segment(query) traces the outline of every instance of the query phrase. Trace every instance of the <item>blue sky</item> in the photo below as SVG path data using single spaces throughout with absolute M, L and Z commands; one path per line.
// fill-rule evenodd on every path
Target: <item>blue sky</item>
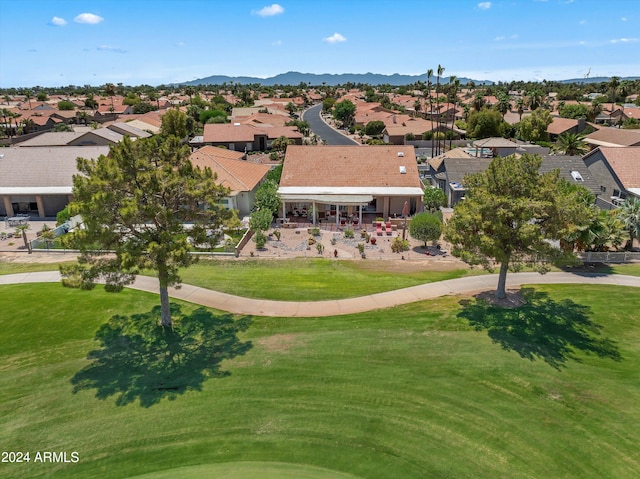
M 421 74 L 442 64 L 445 74 L 497 81 L 581 78 L 590 70 L 590 76 L 640 76 L 640 0 L 499 0 L 485 1 L 453 0 L 323 0 L 231 1 L 209 0 L 0 0 L 0 87 L 77 85 L 121 82 L 128 85 L 173 83 L 214 75 L 267 77 L 293 70 L 308 73 L 384 73 Z

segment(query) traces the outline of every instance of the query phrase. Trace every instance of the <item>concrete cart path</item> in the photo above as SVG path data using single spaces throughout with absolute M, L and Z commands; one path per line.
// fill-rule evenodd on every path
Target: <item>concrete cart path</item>
M 402 289 L 354 298 L 308 302 L 302 301 L 278 301 L 240 297 L 183 283 L 181 289 L 169 288 L 170 297 L 237 314 L 263 316 L 290 317 L 315 317 L 351 314 L 391 307 L 447 295 L 462 294 L 495 289 L 497 285 L 498 274 L 467 277 L 423 284 Z M 552 272 L 544 275 L 528 272 L 526 273 L 511 273 L 507 275 L 507 288 L 514 288 L 526 284 L 581 284 L 612 285 L 640 287 L 640 277 L 614 274 Z M 60 282 L 60 274 L 56 271 L 0 275 L 0 285 L 51 282 Z M 139 275 L 130 288 L 158 294 L 158 279 Z

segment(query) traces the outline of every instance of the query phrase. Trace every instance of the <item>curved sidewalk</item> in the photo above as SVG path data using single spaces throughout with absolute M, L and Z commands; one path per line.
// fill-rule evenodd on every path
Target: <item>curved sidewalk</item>
M 181 289 L 169 288 L 170 297 L 236 314 L 263 316 L 290 317 L 314 317 L 344 315 L 391 307 L 447 295 L 464 294 L 497 288 L 498 274 L 468 277 L 423 284 L 402 289 L 354 298 L 310 302 L 300 301 L 278 301 L 240 297 L 183 283 Z M 507 287 L 512 288 L 527 284 L 583 284 L 612 285 L 640 287 L 640 277 L 612 274 L 554 272 L 543 275 L 536 273 L 510 273 L 507 277 Z M 56 271 L 0 275 L 0 285 L 51 282 L 60 282 L 60 274 Z M 130 288 L 158 294 L 158 282 L 156 278 L 139 275 Z

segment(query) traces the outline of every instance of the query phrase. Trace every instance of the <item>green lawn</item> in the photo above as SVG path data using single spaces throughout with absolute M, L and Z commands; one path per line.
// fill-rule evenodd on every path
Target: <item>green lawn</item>
M 106 478 L 141 477 L 309 478 L 529 478 L 634 479 L 640 476 L 640 292 L 635 288 L 572 285 L 538 286 L 528 292 L 532 306 L 502 311 L 454 296 L 360 315 L 320 318 L 235 318 L 182 305 L 185 318 L 170 335 L 145 324 L 158 296 L 131 290 L 109 295 L 99 287 L 90 292 L 65 289 L 55 284 L 0 286 L 0 427 L 4 451 L 78 451 L 78 464 L 0 464 L 0 477 Z M 203 345 L 173 340 L 188 330 L 196 339 L 209 334 Z M 249 328 L 235 335 L 234 326 L 242 324 Z M 99 334 L 104 346 L 93 339 Z
M 425 263 L 424 269 L 413 273 L 403 273 L 389 269 L 389 261 L 339 261 L 324 259 L 308 259 L 274 260 L 256 259 L 252 260 L 204 260 L 182 271 L 181 275 L 184 283 L 246 297 L 276 300 L 287 300 L 310 301 L 355 297 L 412 286 L 424 283 L 456 278 L 472 274 L 481 274 L 482 270 L 458 269 L 447 271 L 431 271 Z

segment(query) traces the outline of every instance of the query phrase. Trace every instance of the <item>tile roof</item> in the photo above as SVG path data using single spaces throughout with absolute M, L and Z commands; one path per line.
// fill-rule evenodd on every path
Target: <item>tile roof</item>
M 5 188 L 32 188 L 35 195 L 41 188 L 56 187 L 63 187 L 72 188 L 72 176 L 77 174 L 76 161 L 78 157 L 94 159 L 101 155 L 107 155 L 110 147 L 104 146 L 95 146 L 73 147 L 65 146 L 63 147 L 3 148 L 0 152 L 0 195 Z
M 606 128 L 603 128 L 586 136 L 585 141 L 588 143 L 600 146 L 609 147 L 640 146 L 640 130 L 627 130 L 610 127 Z
M 547 128 L 547 133 L 555 135 L 559 135 L 564 133 L 569 130 L 578 126 L 578 120 L 566 118 L 555 117 L 552 122 Z
M 421 187 L 414 146 L 312 146 L 290 145 L 286 151 L 280 187 L 415 187 Z M 400 174 L 400 165 L 407 169 L 405 174 Z M 400 151 L 405 156 L 397 156 Z
M 253 190 L 264 178 L 270 169 L 270 165 L 264 165 L 252 163 L 243 160 L 230 158 L 228 157 L 229 150 L 225 150 L 217 147 L 208 146 L 200 149 L 192 153 L 190 157 L 193 164 L 198 167 L 203 168 L 209 167 L 217 176 L 217 182 L 222 185 L 231 189 L 232 193 Z
M 209 143 L 234 142 L 253 142 L 256 135 L 264 135 L 271 139 L 275 139 L 281 136 L 285 136 L 291 139 L 301 139 L 303 135 L 294 127 L 282 127 L 263 125 L 259 127 L 249 124 L 233 123 L 235 124 L 205 124 L 204 129 L 204 142 Z
M 580 184 L 596 195 L 600 192 L 598 184 L 580 156 L 553 155 L 543 156 L 539 172 L 542 174 L 558 169 L 561 177 L 575 184 Z M 485 171 L 488 167 L 492 160 L 488 158 L 472 158 L 444 158 L 445 168 L 449 182 L 463 183 L 466 175 Z M 570 172 L 577 171 L 584 180 L 580 181 L 575 180 Z
M 128 123 L 121 122 L 117 122 L 110 125 L 106 128 L 120 134 L 136 138 L 146 138 L 152 136 L 149 133 Z
M 585 156 L 590 156 L 598 151 L 600 151 L 625 188 L 625 189 L 636 188 L 640 188 L 640 146 L 634 147 L 619 148 L 613 147 L 601 147 Z
M 34 137 L 19 143 L 18 147 L 43 147 L 48 146 L 52 147 L 59 146 L 65 146 L 70 142 L 78 138 L 84 134 L 83 132 L 44 132 Z
M 487 138 L 479 140 L 474 141 L 473 144 L 474 147 L 499 148 L 507 148 L 511 147 L 516 148 L 518 144 L 507 139 L 500 137 L 494 137 L 492 138 Z

